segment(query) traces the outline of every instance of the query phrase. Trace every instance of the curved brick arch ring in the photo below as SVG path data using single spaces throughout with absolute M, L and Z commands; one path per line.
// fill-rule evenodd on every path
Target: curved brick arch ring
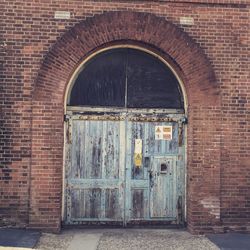
M 187 150 L 188 158 L 188 174 L 190 178 L 198 172 L 201 176 L 202 165 L 194 169 L 189 166 L 196 164 L 198 155 L 204 158 L 202 162 L 205 162 L 206 155 L 204 146 L 200 145 L 204 133 L 212 133 L 218 129 L 213 121 L 209 123 L 208 127 L 200 128 L 202 135 L 193 131 L 199 126 L 195 122 L 195 118 L 207 120 L 210 115 L 204 116 L 204 112 L 209 111 L 214 118 L 213 110 L 218 110 L 219 102 L 219 90 L 211 64 L 205 54 L 194 41 L 183 31 L 163 18 L 148 13 L 126 12 L 107 12 L 103 14 L 91 17 L 76 25 L 62 36 L 49 51 L 40 69 L 35 85 L 33 97 L 32 122 L 32 154 L 31 177 L 30 228 L 49 228 L 56 231 L 60 228 L 62 197 L 63 190 L 62 186 L 63 152 L 64 139 L 63 118 L 65 93 L 70 78 L 77 67 L 85 57 L 100 47 L 119 41 L 128 41 L 133 42 L 156 49 L 160 55 L 166 58 L 183 80 L 189 105 L 190 128 L 188 128 L 188 145 Z M 210 211 L 199 203 L 199 196 L 195 190 L 196 184 L 189 181 L 188 186 L 189 201 L 187 199 L 189 228 L 195 231 L 201 224 L 192 213 L 192 207 L 201 207 L 202 213 L 210 215 Z M 214 201 L 219 193 L 219 152 L 217 157 L 213 155 L 211 173 L 215 181 L 204 188 L 213 194 Z M 212 147 L 218 144 L 218 139 L 208 134 L 206 143 Z M 209 224 L 214 219 L 217 223 L 217 217 L 213 215 L 209 217 L 204 216 L 204 220 L 209 218 Z M 45 198 L 42 194 L 46 192 L 50 195 Z M 44 180 L 41 187 L 41 176 Z M 194 138 L 199 141 L 194 144 Z M 213 149 L 209 149 L 210 155 Z
M 133 12 L 106 12 L 106 13 L 89 18 L 76 25 L 62 36 L 56 44 L 51 49 L 41 67 L 34 91 L 34 99 L 40 99 L 44 93 L 53 95 L 53 93 L 57 92 L 63 93 L 68 82 L 65 82 L 74 71 L 76 67 L 87 54 L 105 44 L 111 43 L 115 41 L 135 41 L 150 45 L 165 53 L 174 64 L 176 69 L 180 68 L 185 77 L 185 86 L 190 104 L 194 97 L 190 94 L 194 91 L 205 95 L 199 100 L 203 102 L 209 102 L 211 96 L 213 103 L 218 95 L 218 90 L 213 69 L 208 59 L 204 53 L 194 41 L 184 32 L 176 26 L 162 18 L 152 14 Z M 64 94 L 60 96 L 64 99 Z

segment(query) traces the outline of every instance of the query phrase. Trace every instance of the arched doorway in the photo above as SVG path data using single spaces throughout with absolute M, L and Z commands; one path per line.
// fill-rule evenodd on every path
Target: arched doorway
M 65 114 L 64 104 L 65 96 L 69 96 L 68 86 L 73 84 L 73 80 L 68 81 L 72 75 L 77 76 L 81 66 L 77 68 L 85 58 L 89 59 L 94 51 L 101 50 L 107 46 L 118 44 L 130 44 L 146 48 L 168 61 L 174 68 L 183 81 L 188 102 L 188 107 L 184 105 L 186 114 L 188 111 L 188 123 L 186 135 L 188 139 L 187 150 L 187 176 L 186 180 L 187 194 L 186 202 L 187 206 L 187 226 L 190 231 L 198 233 L 207 232 L 209 224 L 211 229 L 220 223 L 220 167 L 221 145 L 218 133 L 221 129 L 221 124 L 217 121 L 221 111 L 219 84 L 216 80 L 213 68 L 202 48 L 185 32 L 166 20 L 153 14 L 123 11 L 112 11 L 91 17 L 75 25 L 58 40 L 47 54 L 40 68 L 34 87 L 32 101 L 32 148 L 30 176 L 31 176 L 30 193 L 29 227 L 57 231 L 61 229 L 61 221 L 67 215 L 65 199 L 62 200 L 62 193 L 66 184 L 62 176 L 66 155 L 63 156 L 64 148 L 64 125 L 63 118 Z M 100 30 L 105 31 L 105 36 Z M 43 182 L 41 187 L 41 175 Z M 64 213 L 62 217 L 62 205 Z M 185 95 L 183 90 L 183 100 Z
M 185 120 L 185 97 L 182 83 L 172 68 L 161 58 L 152 52 L 135 46 L 115 46 L 101 50 L 87 58 L 77 69 L 70 82 L 67 97 L 66 114 L 65 171 L 64 213 L 63 220 L 65 224 L 106 223 L 118 224 L 122 225 L 144 223 L 148 224 L 163 223 L 173 223 L 178 224 L 185 221 L 185 131 L 184 126 Z

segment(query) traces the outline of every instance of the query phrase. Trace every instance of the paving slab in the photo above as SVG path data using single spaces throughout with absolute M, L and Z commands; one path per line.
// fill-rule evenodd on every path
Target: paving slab
M 67 250 L 96 250 L 100 239 L 102 235 L 102 234 L 95 233 L 95 234 L 86 233 L 84 234 L 76 234 L 71 241 L 69 247 L 68 246 Z
M 0 246 L 1 248 L 5 247 L 14 248 L 12 247 L 19 248 L 32 248 L 35 246 L 39 239 L 41 234 L 39 231 L 22 229 L 2 228 L 0 228 Z
M 223 234 L 213 234 L 207 235 L 207 238 L 213 242 L 215 244 L 222 250 L 250 250 L 250 234 L 232 233 L 227 233 Z

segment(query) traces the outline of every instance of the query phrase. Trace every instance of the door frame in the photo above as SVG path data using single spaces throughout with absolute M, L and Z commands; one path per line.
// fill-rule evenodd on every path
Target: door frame
M 86 63 L 98 54 L 103 52 L 109 50 L 117 48 L 131 48 L 135 49 L 140 50 L 154 56 L 164 63 L 172 72 L 174 74 L 178 81 L 182 94 L 184 106 L 184 113 L 182 112 L 185 119 L 183 128 L 184 130 L 183 146 L 184 148 L 184 181 L 185 179 L 184 188 L 184 220 L 186 223 L 187 213 L 187 115 L 188 107 L 187 94 L 182 80 L 172 65 L 162 57 L 153 51 L 148 49 L 141 46 L 134 45 L 128 44 L 117 44 L 119 45 L 114 45 L 103 48 L 96 51 L 86 57 L 76 68 L 69 80 L 65 91 L 64 106 L 64 137 L 63 156 L 62 191 L 62 196 L 61 217 L 61 221 L 64 221 L 66 217 L 65 198 L 66 200 L 65 187 L 66 189 L 65 176 L 65 163 L 66 157 L 65 152 L 67 136 L 67 123 L 65 122 L 67 119 L 67 113 L 69 110 L 74 111 L 83 111 L 86 107 L 75 107 L 71 106 L 71 107 L 67 105 L 73 85 L 79 74 L 84 67 Z M 178 113 L 177 109 L 165 109 L 169 115 Z M 103 107 L 98 108 L 94 108 L 90 109 L 93 111 L 106 111 L 110 109 Z M 156 113 L 157 113 L 157 109 L 153 109 Z

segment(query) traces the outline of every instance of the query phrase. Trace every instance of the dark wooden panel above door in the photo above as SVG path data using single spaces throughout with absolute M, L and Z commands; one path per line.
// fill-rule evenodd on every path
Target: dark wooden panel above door
M 140 50 L 129 48 L 117 48 L 102 52 L 91 59 L 86 63 L 76 79 L 72 88 L 69 100 L 68 105 L 73 106 L 115 107 L 136 108 L 168 108 L 183 109 L 183 99 L 178 80 L 169 67 L 156 57 L 146 52 Z

